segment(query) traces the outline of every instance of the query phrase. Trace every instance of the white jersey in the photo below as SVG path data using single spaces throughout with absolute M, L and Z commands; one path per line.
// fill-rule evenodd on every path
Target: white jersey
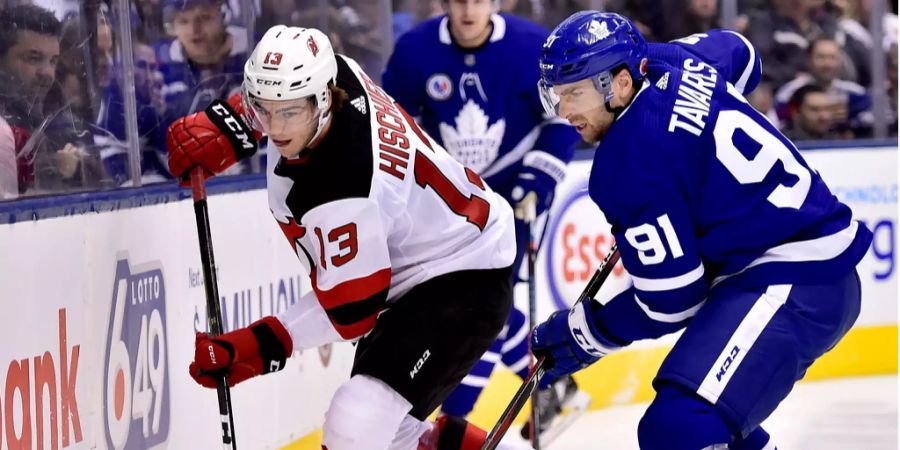
M 270 144 L 267 175 L 270 209 L 310 275 L 315 295 L 341 337 L 351 339 L 364 335 L 374 327 L 378 312 L 416 285 L 439 275 L 462 270 L 503 268 L 512 265 L 516 250 L 513 215 L 509 204 L 485 184 L 476 173 L 458 163 L 438 144 L 418 128 L 414 120 L 362 71 L 354 60 L 338 55 L 337 85 L 349 93 L 349 100 L 334 116 L 329 130 L 317 148 L 305 150 L 298 159 L 283 159 Z

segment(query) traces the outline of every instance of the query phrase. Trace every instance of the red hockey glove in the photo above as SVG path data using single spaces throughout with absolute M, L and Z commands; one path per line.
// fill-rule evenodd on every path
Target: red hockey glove
M 261 134 L 248 127 L 241 116 L 242 108 L 240 94 L 236 94 L 226 102 L 218 100 L 211 103 L 204 111 L 181 117 L 171 124 L 168 130 L 166 141 L 169 157 L 169 170 L 174 176 L 182 181 L 182 185 L 187 185 L 190 171 L 195 165 L 204 168 L 205 178 L 221 173 L 238 161 L 251 156 L 256 153 Z
M 217 379 L 224 374 L 228 375 L 229 387 L 255 376 L 278 371 L 283 369 L 287 358 L 293 352 L 293 344 L 289 333 L 275 316 L 267 316 L 245 328 L 213 337 L 205 333 L 197 333 L 195 344 L 195 357 L 189 368 L 190 375 L 197 383 L 209 388 L 215 388 Z

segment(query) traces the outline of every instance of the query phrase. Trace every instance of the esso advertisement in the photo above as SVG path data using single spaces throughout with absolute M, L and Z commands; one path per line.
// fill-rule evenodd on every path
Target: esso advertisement
M 103 387 L 103 417 L 105 421 L 107 446 L 111 449 L 144 449 L 153 447 L 167 440 L 170 418 L 168 373 L 167 375 L 166 292 L 162 271 L 158 264 L 132 268 L 127 259 L 121 259 L 117 262 L 113 284 L 113 295 L 109 317 Z
M 546 250 L 544 262 L 547 284 L 555 309 L 569 308 L 577 299 L 600 264 L 605 258 L 615 242 L 610 231 L 610 226 L 605 220 L 603 215 L 587 194 L 587 176 L 580 182 L 570 186 L 557 200 L 557 206 L 548 223 L 544 246 Z M 603 303 L 628 286 L 627 276 L 620 260 L 596 297 Z

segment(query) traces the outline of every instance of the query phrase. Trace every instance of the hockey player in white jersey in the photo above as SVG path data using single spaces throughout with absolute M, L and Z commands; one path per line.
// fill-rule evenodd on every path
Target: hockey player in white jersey
M 326 413 L 322 446 L 331 450 L 454 448 L 478 448 L 485 433 L 464 422 L 443 420 L 436 426 L 426 420 L 497 338 L 512 304 L 510 270 L 516 248 L 511 207 L 473 172 L 463 167 L 421 130 L 401 107 L 369 78 L 354 60 L 334 53 L 328 38 L 318 30 L 275 26 L 266 33 L 246 63 L 242 93 L 226 102 L 217 100 L 205 111 L 180 118 L 168 129 L 169 169 L 181 179 L 198 165 L 211 177 L 255 150 L 255 142 L 263 133 L 269 137 L 267 181 L 270 207 L 285 236 L 310 275 L 313 290 L 282 315 L 266 317 L 248 327 L 214 337 L 198 334 L 190 375 L 201 385 L 214 388 L 216 377 L 226 372 L 231 384 L 281 369 L 292 352 L 338 341 L 357 341 L 351 378 L 337 390 Z
M 399 38 L 383 77 L 383 86 L 410 114 L 417 118 L 421 126 L 459 161 L 479 174 L 493 190 L 504 197 L 515 209 L 526 210 L 528 202 L 533 202 L 538 217 L 550 208 L 557 183 L 563 179 L 579 138 L 574 128 L 559 117 L 546 115 L 535 87 L 540 76 L 536 62 L 549 32 L 541 26 L 518 17 L 499 12 L 500 0 L 444 0 L 446 14 L 423 22 Z M 527 378 L 531 361 L 526 337 L 531 328 L 524 312 L 514 307 L 499 338 L 441 407 L 441 414 L 465 417 L 471 412 L 497 364 L 501 363 L 522 379 Z M 565 377 L 538 395 L 539 432 L 548 440 L 547 430 L 554 434 L 565 427 L 553 418 L 564 409 L 568 410 L 567 421 L 573 420 L 590 402 L 589 396 L 578 389 L 573 378 Z M 522 220 L 517 222 L 518 254 L 512 270 L 518 271 L 527 251 L 528 225 Z M 529 437 L 529 423 L 522 428 L 522 436 Z

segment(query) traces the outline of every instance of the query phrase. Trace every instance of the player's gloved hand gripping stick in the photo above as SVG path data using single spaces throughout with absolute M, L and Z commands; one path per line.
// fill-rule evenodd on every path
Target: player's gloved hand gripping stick
M 191 169 L 190 175 L 193 201 L 198 233 L 206 298 L 208 331 L 211 336 L 222 334 L 223 330 L 214 259 L 208 213 L 204 180 L 206 176 L 202 167 L 198 166 Z M 227 375 L 223 375 L 216 380 L 216 385 L 222 432 L 222 442 L 224 450 L 235 450 L 234 423 L 230 391 L 227 380 Z M 209 346 L 211 352 L 213 347 Z
M 220 307 L 205 188 L 205 179 L 226 169 L 237 161 L 255 154 L 257 149 L 256 133 L 245 124 L 233 106 L 239 105 L 240 97 L 235 95 L 228 103 L 216 100 L 205 111 L 192 114 L 176 120 L 169 128 L 167 143 L 169 154 L 169 170 L 184 183 L 189 176 L 192 194 L 200 248 L 206 298 L 208 330 L 208 336 L 218 336 L 223 332 L 221 311 Z M 222 432 L 223 449 L 236 450 L 230 391 L 226 374 L 216 374 L 216 385 Z M 209 353 L 216 354 L 214 346 L 210 342 Z
M 511 425 L 513 420 L 518 414 L 531 394 L 536 388 L 545 371 L 546 356 L 539 356 L 528 376 L 518 390 L 494 427 L 488 435 L 481 449 L 486 450 L 494 450 Z M 579 307 L 581 303 L 592 300 L 615 266 L 620 256 L 617 246 L 613 245 L 606 257 L 595 272 L 578 299 L 573 309 Z

